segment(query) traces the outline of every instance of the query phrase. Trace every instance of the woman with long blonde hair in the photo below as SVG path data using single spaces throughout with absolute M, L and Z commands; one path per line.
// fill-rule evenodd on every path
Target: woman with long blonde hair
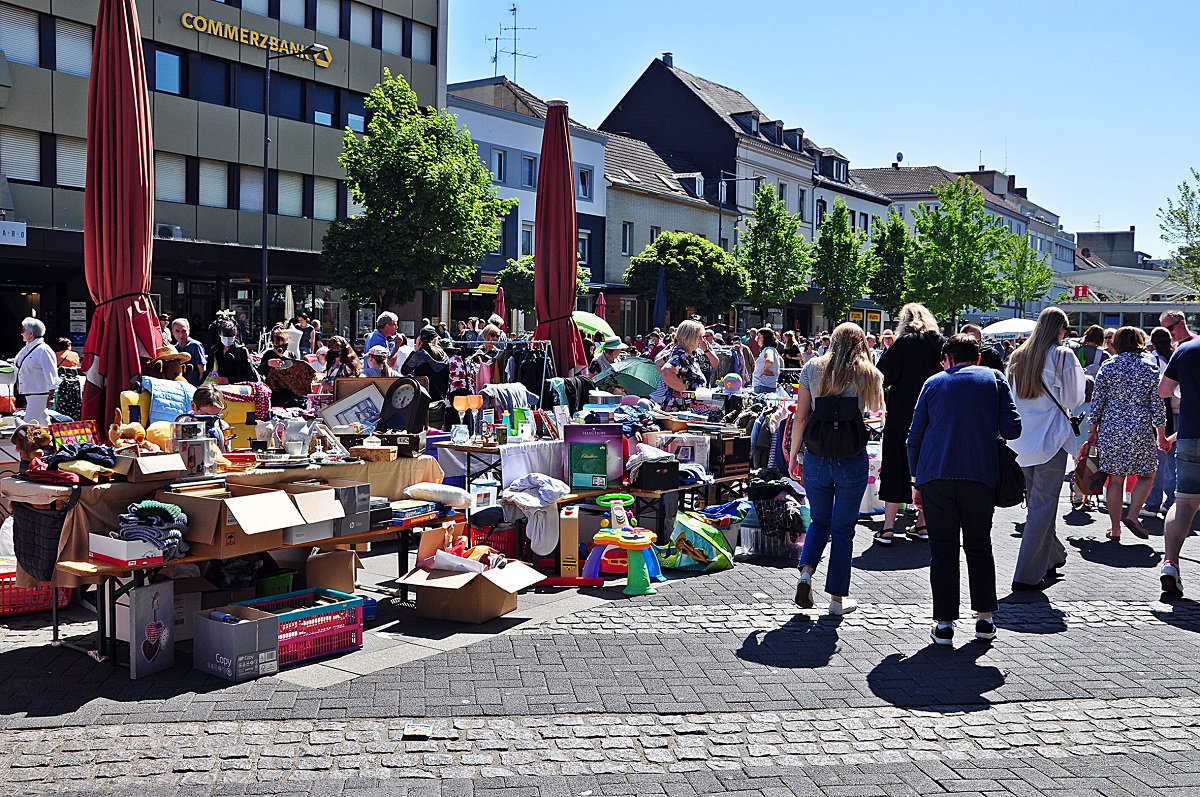
M 917 303 L 908 303 L 900 311 L 894 342 L 880 357 L 877 366 L 884 376 L 884 386 L 888 391 L 888 412 L 883 434 L 879 497 L 885 502 L 885 516 L 883 528 L 874 535 L 874 543 L 891 546 L 900 505 L 911 501 L 912 485 L 906 443 L 918 397 L 927 378 L 942 371 L 941 360 L 942 340 L 937 321 L 928 309 Z M 911 539 L 928 540 L 923 510 L 918 507 L 916 523 L 909 533 Z
M 831 550 L 825 588 L 831 599 L 829 612 L 838 616 L 856 608 L 858 602 L 848 597 L 854 532 L 868 477 L 868 461 L 862 429 L 862 449 L 840 457 L 822 456 L 806 448 L 806 430 L 810 423 L 823 423 L 829 413 L 856 416 L 861 426 L 863 410 L 883 410 L 883 375 L 874 367 L 863 329 L 852 323 L 843 323 L 834 330 L 826 354 L 807 363 L 801 372 L 788 458 L 791 474 L 805 486 L 811 510 L 811 523 L 805 539 L 799 566 L 800 571 L 795 600 L 803 608 L 812 608 L 811 579 L 827 545 Z
M 1055 531 L 1058 505 L 1068 458 L 1067 444 L 1074 439 L 1069 412 L 1084 401 L 1086 382 L 1084 371 L 1073 351 L 1062 344 L 1070 326 L 1066 314 L 1055 306 L 1041 311 L 1033 335 L 1009 356 L 1007 377 L 1022 424 L 1021 435 L 1010 443 L 1024 472 L 1027 489 L 1027 516 L 1012 584 L 1014 590 L 1041 589 L 1065 562 L 1066 552 Z

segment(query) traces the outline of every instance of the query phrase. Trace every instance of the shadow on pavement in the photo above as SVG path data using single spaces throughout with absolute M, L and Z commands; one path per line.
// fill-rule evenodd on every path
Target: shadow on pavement
M 921 569 L 928 568 L 930 561 L 929 543 L 925 541 L 912 541 L 898 534 L 891 546 L 873 544 L 851 560 L 855 569 L 879 572 Z
M 1068 543 L 1077 550 L 1082 558 L 1086 561 L 1118 568 L 1152 568 L 1160 565 L 1163 554 L 1144 542 L 1131 543 L 1138 538 L 1123 533 L 1121 541 L 1083 537 L 1068 537 Z
M 984 710 L 992 704 L 984 694 L 998 689 L 1006 683 L 1004 673 L 996 667 L 980 665 L 977 660 L 988 653 L 990 645 L 977 642 L 967 642 L 951 648 L 930 644 L 907 658 L 897 653 L 889 655 L 867 675 L 867 682 L 873 694 L 890 704 L 899 707 L 949 712 Z M 960 622 L 956 633 L 969 639 L 973 635 L 973 623 Z
M 993 617 L 997 628 L 1015 633 L 1046 634 L 1061 633 L 1067 630 L 1064 613 L 1052 605 L 1044 592 L 1030 591 L 1032 592 L 1015 592 L 1001 599 L 999 608 Z
M 1167 604 L 1169 608 L 1164 610 L 1153 610 L 1152 614 L 1161 621 L 1183 630 L 1194 632 L 1200 632 L 1200 603 L 1190 599 L 1176 597 L 1163 593 L 1161 602 Z
M 1099 524 L 1103 523 L 1107 523 L 1107 515 L 1095 509 L 1091 512 L 1073 509 L 1060 517 L 1066 525 L 1074 527 L 1081 527 Z
M 777 668 L 808 669 L 821 667 L 828 664 L 837 647 L 840 619 L 827 617 L 817 619 L 804 614 L 797 614 L 782 627 L 769 631 L 756 630 L 747 637 L 736 653 L 739 659 Z

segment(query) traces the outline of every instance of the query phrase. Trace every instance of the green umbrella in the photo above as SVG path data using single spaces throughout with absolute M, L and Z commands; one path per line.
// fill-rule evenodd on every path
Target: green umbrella
M 593 335 L 598 332 L 602 334 L 607 338 L 616 336 L 615 332 L 607 322 L 602 318 L 592 313 L 577 310 L 571 314 L 577 326 L 587 335 Z
M 659 371 L 651 360 L 639 357 L 631 357 L 616 362 L 592 379 L 598 388 L 602 388 L 615 383 L 624 389 L 627 394 L 642 397 L 649 397 L 659 384 Z

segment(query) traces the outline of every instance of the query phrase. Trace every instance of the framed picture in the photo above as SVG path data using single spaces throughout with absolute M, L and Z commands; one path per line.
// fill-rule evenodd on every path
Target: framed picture
M 321 417 L 330 427 L 347 426 L 358 422 L 373 430 L 379 420 L 384 404 L 384 396 L 375 385 L 370 385 L 337 401 L 321 410 Z

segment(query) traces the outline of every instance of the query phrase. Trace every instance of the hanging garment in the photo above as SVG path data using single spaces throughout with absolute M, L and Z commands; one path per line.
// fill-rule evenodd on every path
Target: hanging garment
M 531 473 L 512 483 L 502 494 L 506 520 L 526 519 L 526 535 L 530 542 L 530 548 L 535 555 L 548 556 L 558 547 L 560 537 L 556 502 L 571 492 L 569 487 L 562 481 L 539 473 Z

